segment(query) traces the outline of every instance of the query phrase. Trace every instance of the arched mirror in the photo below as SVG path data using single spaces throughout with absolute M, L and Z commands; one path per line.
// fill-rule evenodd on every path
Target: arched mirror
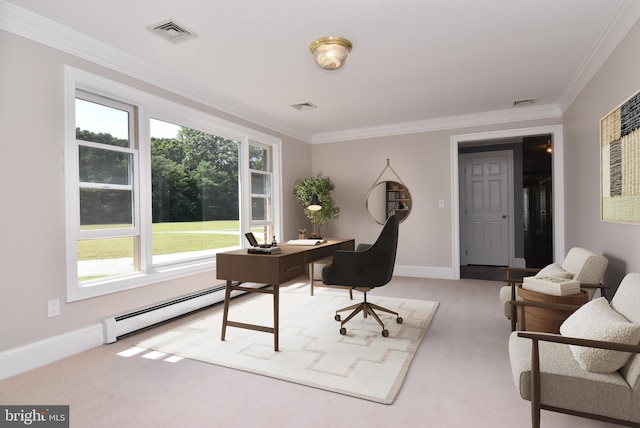
M 408 216 L 412 207 L 412 199 L 408 188 L 397 175 L 389 165 L 389 159 L 387 159 L 387 165 L 374 184 L 369 191 L 366 200 L 366 205 L 368 213 L 371 219 L 379 224 L 384 224 L 388 217 L 395 214 L 398 216 L 400 222 L 403 222 Z M 388 167 L 396 176 L 397 180 L 380 181 L 381 178 Z

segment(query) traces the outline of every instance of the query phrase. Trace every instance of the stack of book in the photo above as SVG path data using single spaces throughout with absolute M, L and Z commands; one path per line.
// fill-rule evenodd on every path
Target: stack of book
M 529 290 L 551 295 L 562 296 L 577 294 L 580 292 L 580 282 L 572 279 L 552 277 L 524 277 L 522 288 Z
M 275 254 L 283 252 L 281 251 L 283 250 L 279 247 L 275 246 L 266 247 L 262 247 L 258 246 L 259 247 L 252 247 L 248 248 L 248 253 L 251 254 Z

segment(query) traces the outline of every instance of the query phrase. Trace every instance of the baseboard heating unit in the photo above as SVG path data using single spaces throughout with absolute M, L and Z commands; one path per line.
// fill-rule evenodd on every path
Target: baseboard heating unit
M 224 301 L 224 286 L 222 286 L 185 296 L 128 313 L 108 318 L 102 320 L 104 335 L 104 343 L 114 343 L 120 337 L 154 325 L 218 303 Z

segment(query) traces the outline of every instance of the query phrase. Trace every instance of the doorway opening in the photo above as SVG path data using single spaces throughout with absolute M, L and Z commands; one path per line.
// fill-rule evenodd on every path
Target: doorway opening
M 552 133 L 503 139 L 472 141 L 459 144 L 458 151 L 460 174 L 459 182 L 460 208 L 460 277 L 473 279 L 500 280 L 504 279 L 504 273 L 499 267 L 508 265 L 513 266 L 542 267 L 552 262 L 554 251 L 553 169 L 552 154 Z M 476 156 L 483 153 L 489 156 L 491 152 L 499 153 L 506 151 L 512 152 L 512 175 L 508 197 L 513 208 L 512 212 L 506 219 L 504 213 L 498 213 L 493 223 L 508 222 L 510 230 L 509 239 L 510 256 L 508 262 L 494 263 L 476 263 L 475 261 L 489 259 L 467 256 L 477 252 L 477 248 L 471 248 L 474 244 L 474 230 L 478 224 L 469 213 L 473 210 L 468 196 L 463 200 L 472 190 L 464 187 L 469 185 L 469 178 L 464 179 L 467 156 Z M 490 236 L 485 240 L 490 241 L 496 236 Z

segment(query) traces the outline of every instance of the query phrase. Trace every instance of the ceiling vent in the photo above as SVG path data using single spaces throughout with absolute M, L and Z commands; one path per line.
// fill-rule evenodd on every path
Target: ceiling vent
M 300 111 L 302 111 L 315 109 L 318 107 L 313 104 L 309 102 L 305 102 L 305 103 L 296 104 L 292 105 L 292 107 Z
M 151 25 L 146 27 L 147 29 L 174 44 L 182 42 L 197 37 L 197 35 L 183 26 L 178 24 L 170 19 L 159 23 Z
M 529 99 L 524 99 L 514 100 L 513 102 L 513 106 L 515 107 L 520 106 L 531 105 L 535 103 L 536 102 L 536 98 L 527 98 Z

